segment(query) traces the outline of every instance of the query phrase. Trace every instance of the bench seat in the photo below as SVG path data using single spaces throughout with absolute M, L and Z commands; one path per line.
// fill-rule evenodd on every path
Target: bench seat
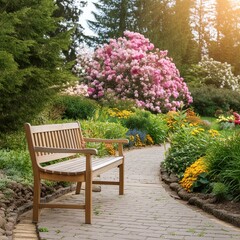
M 76 175 L 85 174 L 86 168 L 86 159 L 84 158 L 76 158 L 57 163 L 47 166 L 41 168 L 40 171 L 48 173 L 63 175 Z M 107 167 L 113 168 L 122 164 L 122 158 L 121 156 L 119 157 L 98 158 L 93 158 L 92 161 L 92 172 L 93 172 L 95 176 L 99 174 L 102 168 L 103 170 L 106 166 Z
M 119 195 L 124 195 L 124 165 L 123 144 L 128 143 L 128 139 L 107 139 L 85 138 L 84 139 L 79 122 L 73 123 L 53 124 L 32 126 L 28 123 L 25 124 L 25 129 L 29 152 L 31 157 L 34 179 L 33 215 L 33 222 L 37 223 L 39 219 L 40 211 L 43 208 L 60 208 L 81 209 L 85 210 L 85 223 L 90 224 L 92 221 L 92 184 L 119 185 Z M 76 182 L 76 194 L 80 194 L 81 187 L 83 182 L 85 183 L 85 204 L 70 204 L 40 203 L 41 186 L 41 180 Z M 118 145 L 117 156 L 102 158 L 97 157 L 97 150 L 93 148 L 87 148 L 86 146 L 88 142 L 92 142 Z M 112 181 L 96 181 L 94 178 L 114 168 L 118 168 L 119 175 L 118 180 Z

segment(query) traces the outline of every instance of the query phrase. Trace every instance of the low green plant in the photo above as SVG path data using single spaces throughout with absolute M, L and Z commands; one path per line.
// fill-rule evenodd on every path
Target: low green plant
M 82 96 L 61 95 L 59 97 L 54 100 L 53 104 L 52 109 L 58 109 L 62 111 L 62 116 L 60 117 L 67 119 L 75 119 L 73 120 L 80 119 L 88 119 L 93 117 L 95 113 L 95 112 L 99 107 L 99 106 L 96 101 L 93 100 Z
M 215 182 L 213 183 L 212 184 L 212 193 L 217 199 L 217 201 L 221 201 L 227 199 L 228 197 L 228 191 L 229 193 L 228 187 L 223 183 L 219 182 Z
M 0 168 L 8 177 L 10 179 L 20 182 L 31 184 L 33 179 L 32 174 L 32 169 L 31 162 L 28 151 L 18 150 L 13 150 L 9 151 L 5 150 L 0 150 Z
M 26 139 L 25 134 L 23 130 L 24 129 L 15 132 L 13 132 L 6 134 L 0 134 L 0 149 L 17 150 L 25 150 L 26 148 Z
M 219 139 L 212 144 L 206 152 L 207 167 L 210 175 L 211 182 L 216 182 L 223 183 L 228 189 L 228 194 L 232 195 L 235 200 L 240 200 L 240 142 L 240 134 L 234 134 L 233 136 L 223 139 Z

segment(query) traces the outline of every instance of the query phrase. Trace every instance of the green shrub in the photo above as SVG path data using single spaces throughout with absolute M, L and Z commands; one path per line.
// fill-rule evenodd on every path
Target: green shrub
M 141 110 L 137 110 L 136 112 L 123 121 L 123 125 L 130 129 L 137 129 L 145 132 L 151 136 L 155 144 L 163 143 L 166 139 L 168 130 L 167 123 L 164 117 L 160 114 L 156 115 L 153 114 L 148 111 Z
M 219 182 L 225 184 L 228 189 L 228 193 L 232 195 L 235 199 L 240 200 L 240 142 L 240 136 L 239 134 L 225 139 L 221 139 L 217 141 L 207 150 L 206 155 L 207 165 L 210 177 L 212 182 Z
M 170 136 L 170 142 L 171 146 L 168 151 L 164 163 L 165 168 L 170 172 L 177 174 L 179 178 L 182 178 L 186 168 L 202 156 L 204 156 L 209 145 L 211 145 L 215 138 L 210 132 L 198 127 L 192 127 L 189 126 L 181 128 Z
M 32 169 L 31 162 L 28 151 L 16 150 L 8 151 L 4 150 L 0 150 L 0 168 L 8 177 L 9 178 L 16 181 L 26 183 L 32 183 L 33 178 L 32 175 Z
M 81 121 L 81 126 L 83 133 L 84 137 L 97 138 L 113 139 L 120 138 L 126 138 L 126 134 L 128 130 L 128 129 L 124 127 L 119 123 L 102 122 L 86 121 Z M 97 153 L 101 156 L 105 155 L 108 153 L 107 149 L 106 144 L 102 143 L 90 143 L 89 142 L 88 147 L 92 147 L 98 149 L 99 153 Z
M 193 102 L 191 105 L 197 113 L 203 116 L 214 116 L 216 112 L 217 111 L 221 110 L 224 112 L 226 112 L 232 109 L 235 111 L 240 112 L 240 93 L 238 92 L 227 89 L 222 89 L 216 88 L 212 86 L 203 86 L 195 88 L 190 88 L 191 93 L 193 98 Z
M 25 150 L 27 145 L 26 146 L 26 141 L 25 134 L 22 128 L 22 131 L 18 131 L 5 134 L 0 134 L 0 149 L 17 150 Z
M 214 182 L 216 183 L 212 183 L 212 194 L 216 197 L 218 201 L 224 200 L 228 198 L 228 188 L 224 183 L 218 182 Z
M 60 113 L 62 110 L 62 118 L 69 119 L 75 119 L 73 120 L 80 119 L 88 119 L 93 117 L 95 113 L 95 112 L 99 107 L 99 105 L 94 100 L 80 96 L 60 95 L 53 103 L 53 110 L 54 108 L 56 112 L 58 109 Z

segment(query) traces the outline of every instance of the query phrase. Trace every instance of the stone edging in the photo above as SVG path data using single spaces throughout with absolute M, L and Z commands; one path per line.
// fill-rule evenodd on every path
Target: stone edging
M 168 189 L 174 191 L 177 195 L 173 196 L 174 198 L 181 199 L 185 201 L 190 205 L 193 205 L 214 216 L 219 219 L 229 223 L 235 226 L 240 227 L 240 214 L 232 214 L 224 210 L 218 209 L 216 208 L 214 204 L 212 204 L 201 198 L 197 196 L 198 195 L 193 193 L 189 193 L 184 189 L 182 188 L 178 182 L 178 180 L 174 175 L 170 175 L 163 169 L 161 169 L 160 172 L 162 181 L 168 185 L 170 189 Z

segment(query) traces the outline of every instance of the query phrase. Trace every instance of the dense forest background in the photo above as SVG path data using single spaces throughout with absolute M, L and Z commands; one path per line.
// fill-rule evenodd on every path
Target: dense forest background
M 233 70 L 235 74 L 240 74 L 240 1 L 232 0 L 99 0 L 94 2 L 96 9 L 93 13 L 95 20 L 88 21 L 90 29 L 94 31 L 98 37 L 91 37 L 91 44 L 101 44 L 107 42 L 109 38 L 113 38 L 120 37 L 126 29 L 131 31 L 135 31 L 143 34 L 151 40 L 157 48 L 164 50 L 168 50 L 170 55 L 182 72 L 190 64 L 196 63 L 200 61 L 203 55 L 207 54 L 215 60 L 222 62 L 227 62 L 233 66 Z
M 72 69 L 75 64 L 77 49 L 82 43 L 88 44 L 91 48 L 95 48 L 98 44 L 106 43 L 111 38 L 123 37 L 123 31 L 128 30 L 138 32 L 149 38 L 156 48 L 168 51 L 174 62 L 187 82 L 190 66 L 198 63 L 205 54 L 217 61 L 231 63 L 233 74 L 240 75 L 240 1 L 224 0 L 95 0 L 94 20 L 88 21 L 89 27 L 94 32 L 94 36 L 87 36 L 83 34 L 83 29 L 80 19 L 82 12 L 89 2 L 77 0 L 0 0 L 0 134 L 23 126 L 24 121 L 29 121 L 42 111 L 46 106 L 61 90 L 67 83 L 77 81 L 78 77 L 72 73 Z M 191 72 L 191 81 L 194 76 Z M 195 82 L 199 81 L 199 76 Z

